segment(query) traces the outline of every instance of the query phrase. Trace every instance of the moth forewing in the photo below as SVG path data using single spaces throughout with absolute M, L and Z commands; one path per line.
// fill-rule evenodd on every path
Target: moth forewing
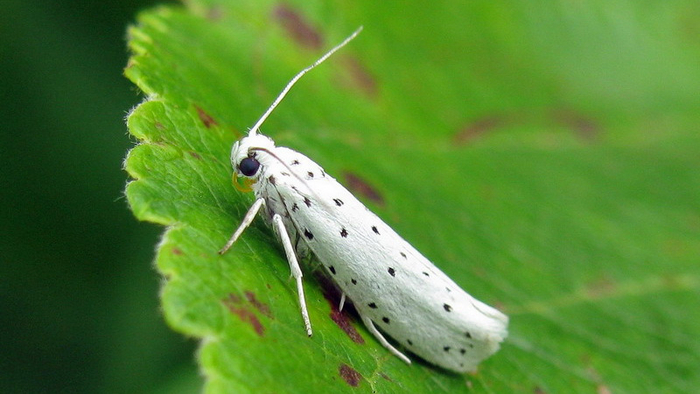
M 294 227 L 340 289 L 354 304 L 359 314 L 408 350 L 432 363 L 448 369 L 461 372 L 473 370 L 479 362 L 496 351 L 506 335 L 507 317 L 495 309 L 475 299 L 465 292 L 335 180 L 309 159 L 299 153 L 289 161 L 301 163 L 299 169 L 307 173 L 306 187 L 315 190 L 322 200 L 317 200 L 288 176 L 267 184 L 265 194 L 280 196 L 288 217 L 288 227 Z

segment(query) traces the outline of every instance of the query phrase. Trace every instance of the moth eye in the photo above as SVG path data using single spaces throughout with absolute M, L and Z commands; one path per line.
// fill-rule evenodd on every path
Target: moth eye
M 238 168 L 239 172 L 245 176 L 249 177 L 255 175 L 260 167 L 260 163 L 253 157 L 248 157 L 240 161 Z

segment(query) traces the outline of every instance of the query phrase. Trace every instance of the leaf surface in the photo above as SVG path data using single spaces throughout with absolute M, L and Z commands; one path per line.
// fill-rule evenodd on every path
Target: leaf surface
M 523 1 L 507 6 L 483 2 L 453 2 L 415 9 L 398 2 L 359 2 L 330 5 L 301 2 L 191 1 L 184 6 L 165 6 L 143 12 L 128 33 L 132 56 L 125 73 L 148 97 L 128 117 L 129 132 L 140 141 L 129 153 L 124 167 L 134 179 L 126 188 L 129 202 L 137 218 L 165 225 L 166 230 L 158 247 L 157 267 L 165 279 L 161 296 L 165 317 L 174 330 L 203 339 L 198 358 L 210 393 L 304 392 L 452 393 L 457 392 L 689 392 L 700 384 L 699 334 L 700 168 L 698 46 L 687 39 L 683 16 L 700 16 L 700 9 L 692 2 L 650 6 L 618 2 L 534 7 Z M 258 219 L 224 257 L 217 254 L 254 200 L 231 186 L 230 147 L 255 122 L 289 79 L 362 23 L 366 30 L 351 44 L 302 79 L 263 126 L 264 134 L 313 158 L 471 294 L 510 315 L 510 335 L 497 354 L 483 363 L 477 374 L 453 375 L 416 360 L 410 367 L 388 353 L 364 328 L 354 313 L 337 313 L 338 296 L 311 260 L 304 265 L 305 289 L 315 336 L 306 338 L 288 265 L 272 231 Z

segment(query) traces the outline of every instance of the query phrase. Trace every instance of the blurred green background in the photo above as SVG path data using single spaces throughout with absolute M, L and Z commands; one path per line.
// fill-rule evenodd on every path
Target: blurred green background
M 122 74 L 128 58 L 124 33 L 138 11 L 158 2 L 149 0 L 92 1 L 4 0 L 0 26 L 0 83 L 2 131 L 0 137 L 0 314 L 2 321 L 0 336 L 0 393 L 80 393 L 109 392 L 151 393 L 168 385 L 171 377 L 194 380 L 191 392 L 198 392 L 193 352 L 196 344 L 167 329 L 158 308 L 159 278 L 152 265 L 154 250 L 161 228 L 134 220 L 122 195 L 127 177 L 120 167 L 126 151 L 134 143 L 127 134 L 124 118 L 128 110 L 141 101 L 138 91 Z

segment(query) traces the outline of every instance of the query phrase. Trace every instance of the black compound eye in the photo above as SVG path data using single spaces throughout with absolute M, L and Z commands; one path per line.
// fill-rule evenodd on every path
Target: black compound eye
M 238 166 L 239 172 L 245 176 L 249 177 L 255 175 L 260 167 L 260 163 L 253 157 L 248 157 L 240 161 Z

